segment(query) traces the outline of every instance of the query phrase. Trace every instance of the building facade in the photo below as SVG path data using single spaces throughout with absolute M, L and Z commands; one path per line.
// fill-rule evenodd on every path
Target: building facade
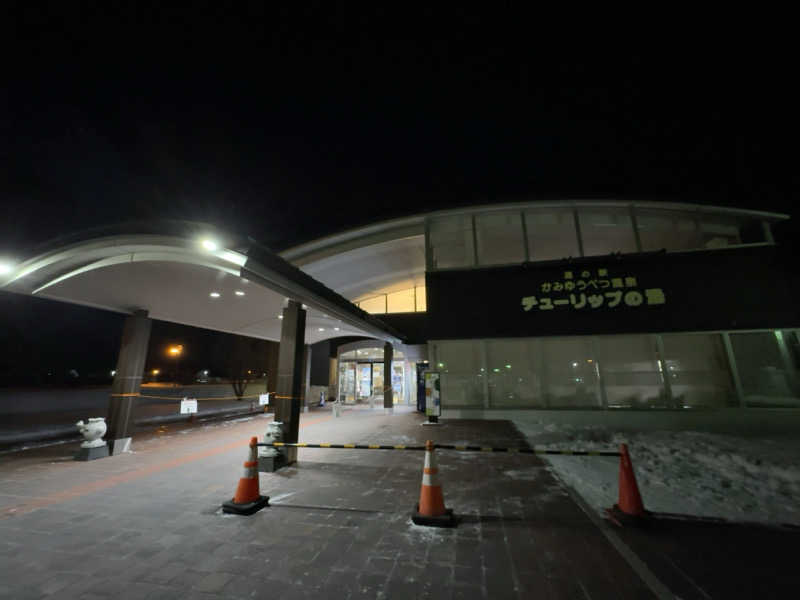
M 581 201 L 516 203 L 437 212 L 385 222 L 330 236 L 281 253 L 302 270 L 406 335 L 406 358 L 394 379 L 406 386 L 394 395 L 413 404 L 418 370 L 426 367 L 441 373 L 442 406 L 446 414 L 477 415 L 493 410 L 671 410 L 800 407 L 798 312 L 793 300 L 784 257 L 775 246 L 771 227 L 789 217 L 773 213 L 683 204 Z M 359 396 L 358 378 L 366 376 L 356 354 L 339 356 L 336 385 L 340 394 Z

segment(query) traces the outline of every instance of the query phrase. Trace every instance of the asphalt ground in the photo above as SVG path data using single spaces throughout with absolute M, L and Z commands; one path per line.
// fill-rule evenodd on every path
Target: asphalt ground
M 796 576 L 788 569 L 781 583 L 769 579 L 763 548 L 750 546 L 754 540 L 775 546 L 797 541 L 795 532 L 765 530 L 776 538 L 754 538 L 747 528 L 732 527 L 727 537 L 707 533 L 709 524 L 691 524 L 654 531 L 613 528 L 587 513 L 537 456 L 437 451 L 445 502 L 461 518 L 455 529 L 422 528 L 411 523 L 410 513 L 419 496 L 423 455 L 418 451 L 298 449 L 298 465 L 260 476 L 261 492 L 271 496 L 271 506 L 249 517 L 221 514 L 220 503 L 231 498 L 241 473 L 251 435 L 263 436 L 270 418 L 261 416 L 207 425 L 170 424 L 134 438 L 134 452 L 86 463 L 70 460 L 78 445 L 65 444 L 0 456 L 0 598 L 329 598 L 651 598 L 666 588 L 682 597 L 747 597 L 755 588 L 726 583 L 762 572 L 758 597 L 796 597 Z M 524 445 L 524 439 L 508 421 L 446 421 L 442 427 L 421 426 L 422 416 L 409 412 L 385 416 L 381 410 L 353 409 L 336 419 L 325 409 L 301 414 L 301 442 L 412 444 L 434 442 L 489 446 Z M 747 570 L 735 561 L 732 546 L 751 556 Z M 636 562 L 619 550 L 620 542 L 642 560 Z

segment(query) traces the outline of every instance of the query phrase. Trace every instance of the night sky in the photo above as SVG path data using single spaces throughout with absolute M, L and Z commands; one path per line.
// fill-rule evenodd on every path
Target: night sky
M 257 5 L 193 4 L 192 14 L 141 3 L 101 15 L 93 9 L 31 7 L 22 3 L 0 17 L 9 26 L 0 94 L 0 257 L 14 258 L 19 249 L 83 228 L 142 218 L 176 218 L 209 222 L 251 236 L 276 250 L 359 224 L 432 209 L 524 199 L 585 198 L 633 198 L 705 203 L 793 213 L 798 190 L 795 70 L 788 42 L 712 37 L 705 31 L 695 41 L 685 32 L 620 41 L 611 30 L 591 39 L 571 30 L 552 38 L 553 28 L 522 11 L 484 14 L 457 11 L 365 14 L 312 5 L 297 11 Z M 10 347 L 46 348 L 56 365 L 75 345 L 51 340 L 50 328 L 62 328 L 65 339 L 91 325 L 117 327 L 119 316 L 0 294 L 0 364 L 21 361 Z M 95 347 L 115 355 L 118 331 Z M 87 363 L 114 363 L 84 348 Z M 791 243 L 794 225 L 779 233 Z

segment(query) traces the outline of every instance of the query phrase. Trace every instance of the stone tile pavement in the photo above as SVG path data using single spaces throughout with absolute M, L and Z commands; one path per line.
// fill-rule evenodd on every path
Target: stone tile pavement
M 270 495 L 272 506 L 250 517 L 223 515 L 218 507 L 235 490 L 250 435 L 264 435 L 266 416 L 188 429 L 163 427 L 157 432 L 134 439 L 134 453 L 85 463 L 69 460 L 76 447 L 63 445 L 0 456 L 0 598 L 74 598 L 127 600 L 157 598 L 441 598 L 650 598 L 654 595 L 535 456 L 437 452 L 446 503 L 461 517 L 461 524 L 451 531 L 413 526 L 408 516 L 419 494 L 423 455 L 419 452 L 368 450 L 300 449 L 298 465 L 261 477 L 261 492 Z M 422 416 L 408 412 L 385 417 L 380 410 L 352 410 L 335 420 L 328 411 L 302 414 L 302 442 L 421 443 L 427 438 L 444 443 L 467 442 L 482 445 L 522 445 L 523 439 L 508 421 L 449 421 L 439 428 L 421 427 Z

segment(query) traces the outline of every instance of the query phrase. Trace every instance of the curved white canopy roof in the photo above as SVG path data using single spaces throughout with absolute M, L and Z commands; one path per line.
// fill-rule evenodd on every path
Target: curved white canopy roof
M 70 243 L 58 244 L 16 265 L 0 277 L 0 289 L 128 314 L 138 309 L 146 309 L 152 318 L 269 340 L 280 340 L 282 308 L 290 297 L 307 305 L 306 344 L 345 335 L 370 336 L 400 344 L 400 336 L 382 323 L 267 250 L 250 241 L 243 245 L 209 227 L 173 227 L 171 234 L 133 233 L 103 233 Z

